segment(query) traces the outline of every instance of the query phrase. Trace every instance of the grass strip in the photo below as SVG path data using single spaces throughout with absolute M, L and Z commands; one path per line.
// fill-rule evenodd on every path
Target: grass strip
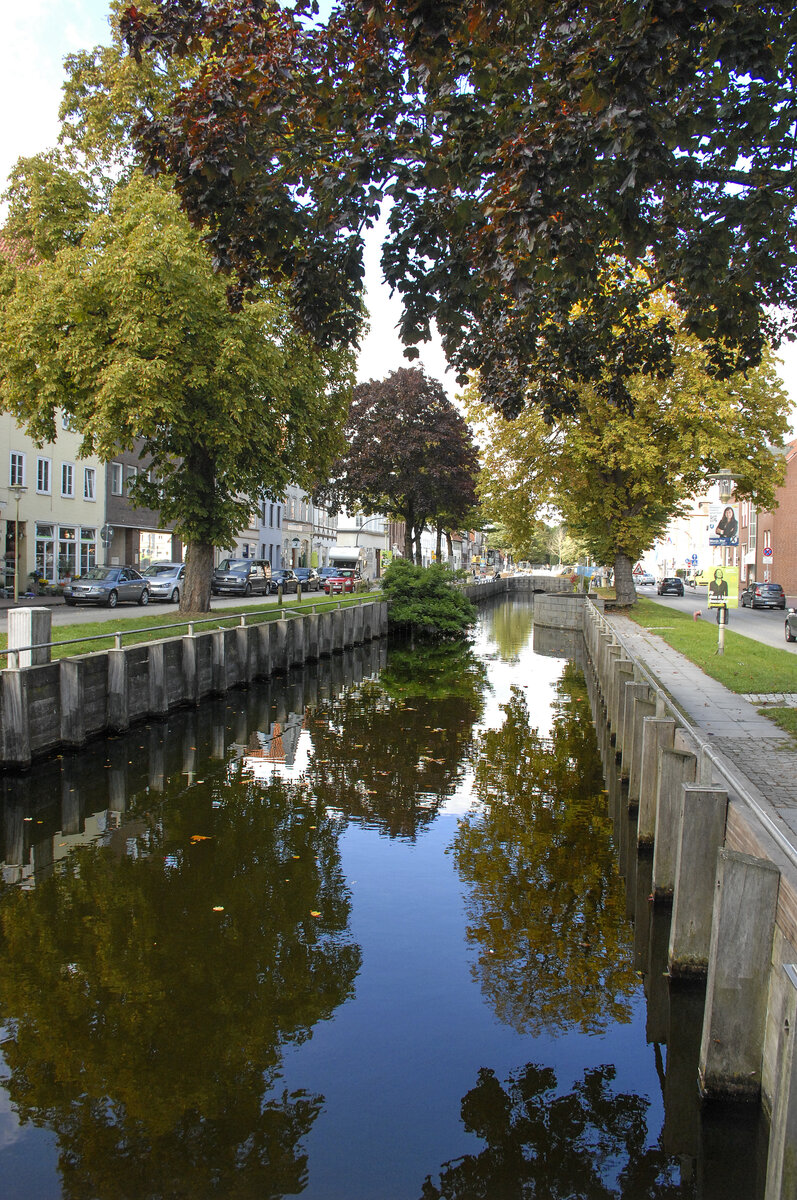
M 797 692 L 797 658 L 788 651 L 771 647 L 726 628 L 724 656 L 717 656 L 718 631 L 715 621 L 702 618 L 695 621 L 691 615 L 674 609 L 668 610 L 653 601 L 640 598 L 626 614 L 643 627 L 657 634 L 669 645 L 702 669 L 707 675 L 721 683 L 730 691 L 739 694 L 785 692 Z M 767 709 L 768 716 L 774 710 Z
M 771 720 L 783 730 L 791 734 L 797 743 L 797 708 L 791 707 L 780 707 L 775 705 L 758 708 L 759 714 L 765 716 Z
M 298 609 L 310 612 L 322 612 L 382 598 L 379 593 L 374 593 L 364 597 L 346 595 L 333 598 L 321 598 L 311 595 L 303 596 L 299 604 L 294 597 L 286 597 L 282 608 L 272 605 L 253 608 L 245 606 L 215 611 L 181 615 L 176 607 L 155 614 L 150 608 L 145 615 L 70 625 L 53 625 L 51 634 L 53 643 L 51 656 L 53 660 L 112 648 L 116 633 L 124 634 L 122 645 L 126 646 L 187 635 L 189 622 L 196 622 L 195 633 L 207 632 L 220 627 L 228 628 L 239 625 L 241 614 L 247 614 L 247 625 L 282 619 L 287 609 L 289 616 Z M 7 649 L 7 634 L 3 631 L 0 635 L 0 649 Z M 78 637 L 91 640 L 75 642 Z

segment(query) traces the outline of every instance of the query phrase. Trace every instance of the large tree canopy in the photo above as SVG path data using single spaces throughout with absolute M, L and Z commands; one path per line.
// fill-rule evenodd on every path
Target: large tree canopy
M 309 487 L 333 460 L 351 386 L 351 356 L 343 351 L 318 352 L 306 337 L 297 333 L 277 288 L 261 289 L 260 298 L 237 314 L 229 311 L 223 282 L 211 270 L 206 251 L 185 218 L 171 189 L 135 173 L 116 187 L 108 204 L 75 206 L 68 229 L 59 231 L 60 249 L 55 250 L 42 213 L 48 193 L 81 196 L 84 182 L 50 162 L 36 161 L 13 193 L 9 230 L 19 239 L 29 238 L 39 253 L 29 266 L 3 264 L 0 316 L 0 402 L 35 438 L 54 440 L 57 410 L 66 411 L 83 434 L 83 451 L 106 459 L 141 440 L 149 473 L 138 476 L 133 497 L 159 510 L 188 546 L 184 609 L 207 609 L 213 546 L 228 545 L 265 497 L 277 498 L 292 480 Z
M 751 498 L 764 508 L 770 506 L 781 473 L 771 447 L 779 446 L 787 429 L 788 402 L 768 354 L 761 366 L 727 381 L 718 380 L 708 371 L 706 356 L 695 338 L 681 331 L 675 345 L 672 376 L 666 380 L 640 374 L 628 380 L 633 402 L 631 409 L 617 408 L 602 390 L 584 384 L 579 391 L 579 411 L 548 424 L 533 405 L 511 422 L 479 401 L 471 388 L 469 409 L 485 451 L 479 490 L 486 513 L 506 526 L 514 540 L 520 540 L 547 504 L 560 509 L 569 527 L 598 562 L 614 563 L 618 600 L 629 604 L 633 599 L 632 565 L 674 517 L 685 510 L 689 500 L 705 485 L 706 474 L 726 467 L 733 472 L 737 495 Z
M 201 55 L 202 68 L 168 114 L 145 119 L 138 129 L 148 168 L 172 172 L 189 215 L 206 228 L 218 264 L 236 269 L 244 285 L 264 276 L 289 278 L 294 307 L 317 337 L 344 338 L 362 276 L 361 233 L 384 195 L 393 201 L 384 267 L 406 303 L 402 334 L 408 346 L 427 336 L 436 318 L 449 357 L 463 373 L 478 367 L 484 394 L 512 415 L 526 399 L 528 380 L 537 380 L 536 398 L 554 413 L 573 406 L 577 381 L 590 377 L 595 349 L 616 351 L 619 327 L 627 370 L 614 378 L 628 405 L 626 379 L 639 369 L 665 374 L 671 370 L 671 330 L 635 319 L 652 290 L 668 289 L 689 328 L 705 344 L 710 368 L 722 375 L 758 361 L 767 339 L 794 328 L 795 270 L 797 11 L 783 0 L 676 0 L 507 1 L 340 0 L 322 27 L 304 1 L 240 0 L 235 6 L 200 0 L 162 0 L 126 11 L 122 27 L 135 53 L 152 52 L 163 62 L 187 54 Z M 618 256 L 632 265 L 626 278 L 613 271 L 609 294 L 603 278 Z M 648 283 L 632 272 L 644 260 Z
M 343 505 L 369 513 L 387 513 L 406 523 L 405 555 L 412 558 L 414 545 L 420 562 L 420 535 L 424 528 L 441 518 L 448 528 L 463 520 L 475 506 L 478 457 L 466 422 L 446 396 L 441 385 L 416 368 L 404 368 L 391 373 L 386 379 L 358 385 L 354 390 L 344 434 L 349 447 L 333 466 L 330 478 L 317 494 L 333 507 Z

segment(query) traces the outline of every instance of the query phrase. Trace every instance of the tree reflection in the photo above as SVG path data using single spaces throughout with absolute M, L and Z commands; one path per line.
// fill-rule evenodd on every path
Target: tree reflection
M 595 1033 L 610 1023 L 630 1019 L 629 997 L 635 986 L 627 924 L 603 794 L 600 763 L 583 677 L 575 666 L 568 665 L 558 686 L 552 739 L 543 739 L 531 725 L 523 693 L 516 687 L 506 707 L 503 728 L 483 734 L 478 749 L 475 785 L 481 808 L 461 822 L 453 847 L 457 869 L 471 888 L 467 903 L 469 939 L 479 951 L 474 971 L 499 1018 L 524 1033 L 576 1028 Z
M 520 648 L 529 643 L 533 624 L 533 602 L 514 595 L 512 600 L 493 604 L 487 607 L 483 618 L 488 636 L 496 645 L 501 658 L 508 662 L 514 660 Z
M 338 808 L 347 817 L 372 823 L 391 836 L 413 839 L 432 822 L 442 803 L 454 792 L 470 756 L 474 724 L 482 712 L 485 668 L 466 644 L 423 647 L 423 657 L 411 648 L 393 647 L 379 681 L 369 681 L 315 711 L 311 725 L 313 750 L 306 778 L 319 802 Z
M 490 1069 L 480 1069 L 476 1086 L 464 1096 L 461 1109 L 464 1127 L 487 1143 L 483 1151 L 444 1165 L 437 1185 L 428 1176 L 422 1188 L 422 1200 L 509 1200 L 543 1196 L 550 1200 L 620 1200 L 685 1200 L 687 1193 L 674 1177 L 673 1164 L 658 1144 L 648 1146 L 647 1101 L 638 1095 L 611 1090 L 615 1069 L 609 1065 L 587 1071 L 568 1094 L 558 1094 L 555 1071 L 530 1063 L 512 1075 L 504 1088 Z
M 307 1167 L 301 1147 L 324 1098 L 301 1093 L 275 1094 L 283 1045 L 301 1042 L 352 993 L 361 953 L 346 937 L 350 905 L 340 866 L 335 822 L 308 807 L 301 793 L 277 779 L 269 787 L 244 782 L 207 783 L 172 799 L 167 832 L 160 812 L 143 814 L 143 829 L 120 856 L 97 846 L 84 846 L 33 891 L 7 893 L 2 904 L 0 1015 L 10 1034 L 3 1047 L 10 1074 L 6 1086 L 21 1120 L 52 1127 L 58 1135 L 65 1196 L 80 1198 L 205 1197 L 279 1197 L 303 1189 Z

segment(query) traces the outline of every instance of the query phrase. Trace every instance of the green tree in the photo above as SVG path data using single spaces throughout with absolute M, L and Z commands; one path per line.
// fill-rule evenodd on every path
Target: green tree
M 579 410 L 548 423 L 537 406 L 527 407 L 515 421 L 508 421 L 469 393 L 469 412 L 484 448 L 484 466 L 479 487 L 485 509 L 500 518 L 516 537 L 535 522 L 541 508 L 552 505 L 561 511 L 568 527 L 598 562 L 614 564 L 618 602 L 630 605 L 634 599 L 632 565 L 705 484 L 706 475 L 724 466 L 733 471 L 737 495 L 768 508 L 780 477 L 778 461 L 771 448 L 779 446 L 787 429 L 788 401 L 768 353 L 759 367 L 724 382 L 711 375 L 705 354 L 696 339 L 681 333 L 675 346 L 672 375 L 667 379 L 639 373 L 628 380 L 632 406 L 616 405 L 609 391 L 582 384 L 579 390 Z M 668 320 L 675 321 L 670 309 L 665 309 Z
M 387 567 L 382 582 L 382 592 L 389 604 L 389 623 L 392 628 L 410 630 L 418 635 L 435 638 L 446 637 L 461 637 L 476 620 L 476 607 L 458 590 L 452 586 L 452 576 L 447 569 L 436 563 L 424 568 L 411 563 L 405 559 L 396 559 Z
M 361 509 L 367 513 L 389 513 L 404 522 L 406 531 L 405 555 L 420 563 L 420 534 L 430 524 L 440 521 L 443 528 L 465 519 L 475 506 L 478 456 L 467 424 L 447 397 L 440 383 L 427 377 L 422 370 L 405 368 L 392 372 L 387 379 L 356 385 L 344 433 L 347 448 L 332 468 L 331 475 L 317 493 L 325 502 Z
M 138 171 L 115 187 L 109 201 L 71 205 L 56 236 L 47 216 L 61 194 L 82 197 L 87 182 L 55 162 L 35 160 L 14 178 L 8 234 L 34 246 L 38 257 L 27 266 L 6 264 L 0 318 L 0 403 L 37 439 L 54 440 L 58 409 L 68 413 L 83 434 L 82 450 L 107 460 L 139 439 L 151 473 L 138 475 L 132 498 L 159 510 L 187 545 L 187 576 L 180 607 L 191 612 L 209 609 L 213 547 L 228 544 L 266 497 L 278 498 L 291 480 L 309 486 L 334 458 L 352 380 L 352 357 L 345 351 L 318 352 L 309 339 L 298 333 L 278 292 L 272 288 L 238 314 L 229 311 L 224 283 L 212 270 L 208 255 L 168 186 L 146 180 Z
M 630 935 L 602 784 L 601 766 L 583 676 L 570 665 L 560 681 L 551 738 L 542 737 L 531 725 L 523 692 L 514 687 L 502 728 L 485 732 L 477 747 L 475 784 L 479 807 L 461 821 L 453 846 L 457 868 L 467 886 L 468 939 L 478 956 L 473 971 L 498 1018 L 524 1034 L 567 1030 L 600 1031 L 611 1021 L 627 1021 L 636 980 L 631 966 Z

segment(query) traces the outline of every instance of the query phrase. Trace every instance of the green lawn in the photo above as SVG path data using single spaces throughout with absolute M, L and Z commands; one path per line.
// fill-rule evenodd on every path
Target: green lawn
M 732 692 L 743 694 L 752 693 L 797 692 L 797 657 L 788 651 L 771 647 L 735 632 L 730 627 L 726 629 L 724 656 L 717 656 L 718 629 L 715 620 L 704 617 L 694 621 L 690 614 L 668 609 L 648 599 L 639 599 L 627 614 L 642 626 L 652 631 L 702 669 L 706 674 L 720 682 Z M 767 710 L 770 717 L 774 710 Z
M 188 633 L 188 622 L 193 619 L 197 633 L 215 628 L 239 625 L 241 613 L 247 613 L 247 624 L 261 623 L 280 619 L 283 611 L 275 605 L 257 608 L 243 606 L 210 613 L 180 614 L 177 608 L 149 610 L 144 615 L 82 624 L 52 626 L 53 659 L 108 649 L 113 646 L 116 633 L 123 633 L 123 646 L 158 639 L 183 636 Z M 310 594 L 302 597 L 301 604 L 297 604 L 295 597 L 286 597 L 283 608 L 293 612 L 297 609 L 320 612 L 381 597 L 377 592 L 361 596 L 340 596 L 332 598 Z M 0 649 L 7 649 L 7 634 L 3 632 L 0 636 Z

